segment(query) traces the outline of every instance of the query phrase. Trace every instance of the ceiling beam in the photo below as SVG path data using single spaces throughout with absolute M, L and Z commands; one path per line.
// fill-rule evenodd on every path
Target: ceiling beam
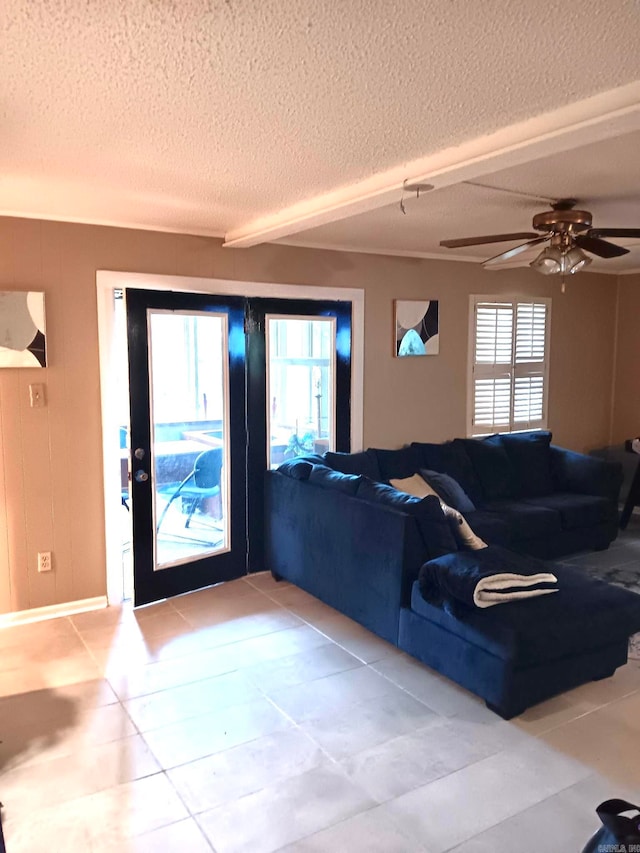
M 435 190 L 465 181 L 473 180 L 503 169 L 640 129 L 640 80 L 506 127 L 494 132 L 378 173 L 364 180 L 342 186 L 251 221 L 232 230 L 225 235 L 224 247 L 249 247 L 292 235 L 311 228 L 340 220 L 397 202 L 405 183 L 431 183 Z

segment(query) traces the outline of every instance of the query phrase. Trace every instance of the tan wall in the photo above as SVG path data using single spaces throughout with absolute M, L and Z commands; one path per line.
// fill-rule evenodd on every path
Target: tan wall
M 621 444 L 624 440 L 640 435 L 640 275 L 620 276 L 618 280 L 618 331 L 615 378 L 615 392 L 612 421 L 612 444 Z
M 7 290 L 45 290 L 50 366 L 44 371 L 25 369 L 0 371 L 0 613 L 105 594 L 105 578 L 99 380 L 95 274 L 98 269 L 214 277 L 241 280 L 365 288 L 365 338 L 364 445 L 394 447 L 412 439 L 441 440 L 465 433 L 469 293 L 516 293 L 553 297 L 550 400 L 550 426 L 557 442 L 582 451 L 608 443 L 615 315 L 615 278 L 585 274 L 568 283 L 567 294 L 560 295 L 559 283 L 525 269 L 489 273 L 473 265 L 266 246 L 248 250 L 226 250 L 214 239 L 131 230 L 16 219 L 0 219 L 0 288 Z M 440 300 L 441 355 L 430 359 L 393 359 L 393 298 L 432 298 Z M 35 381 L 46 382 L 48 404 L 45 409 L 29 409 L 28 384 Z M 51 550 L 54 555 L 54 572 L 37 574 L 36 551 Z

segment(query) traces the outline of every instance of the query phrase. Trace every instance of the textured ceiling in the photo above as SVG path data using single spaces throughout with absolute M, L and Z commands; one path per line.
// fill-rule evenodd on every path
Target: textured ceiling
M 0 6 L 0 213 L 130 225 L 220 236 L 289 206 L 544 113 L 640 79 L 640 17 L 636 0 L 586 0 L 576 5 L 550 0 L 329 0 L 95 0 L 5 0 Z M 461 207 L 446 208 L 447 234 L 429 234 L 429 246 L 443 236 L 454 236 L 454 223 L 470 234 Z M 359 223 L 347 219 L 333 225 L 335 242 L 346 241 Z M 618 167 L 611 159 L 600 165 L 602 193 L 607 192 L 606 177 Z M 505 175 L 520 191 L 519 175 Z M 556 195 L 557 181 L 548 181 L 549 193 Z M 587 186 L 579 194 L 600 197 Z M 531 173 L 529 187 L 542 191 Z M 430 252 L 426 243 L 411 251 Z M 508 220 L 514 208 L 503 207 Z
M 281 241 L 293 245 L 328 246 L 338 249 L 479 261 L 486 259 L 522 242 L 502 243 L 451 250 L 440 247 L 439 242 L 443 239 L 532 230 L 532 216 L 547 209 L 554 200 L 570 197 L 578 199 L 577 207 L 592 212 L 594 227 L 640 227 L 640 130 L 484 176 L 477 182 L 464 182 L 420 195 L 404 193 L 405 215 L 400 208 L 401 192 L 396 203 L 338 222 L 307 230 Z M 593 257 L 590 270 L 614 273 L 640 270 L 640 240 L 614 239 L 615 243 L 630 249 L 629 254 L 619 258 L 604 260 Z M 512 260 L 513 265 L 525 265 L 540 252 L 540 246 Z

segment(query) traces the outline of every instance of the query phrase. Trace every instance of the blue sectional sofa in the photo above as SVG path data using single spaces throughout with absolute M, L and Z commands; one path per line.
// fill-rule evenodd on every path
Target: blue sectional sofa
M 606 548 L 618 533 L 618 497 L 622 480 L 621 470 L 617 465 L 552 445 L 550 432 L 530 431 L 521 433 L 490 436 L 484 439 L 458 439 L 440 444 L 415 443 L 398 451 L 369 450 L 364 453 L 371 460 L 370 475 L 376 480 L 388 481 L 425 470 L 449 475 L 462 490 L 466 499 L 462 504 L 453 503 L 463 514 L 476 533 L 488 542 L 503 545 L 513 550 L 547 559 L 555 558 L 581 550 Z M 352 469 L 352 461 L 335 454 L 325 460 L 332 467 Z
M 265 568 L 288 580 L 484 698 L 489 706 L 506 718 L 551 695 L 590 679 L 608 676 L 626 661 L 628 635 L 640 630 L 640 596 L 591 579 L 574 570 L 557 567 L 560 592 L 552 596 L 453 615 L 423 600 L 417 582 L 422 564 L 460 549 L 451 520 L 444 515 L 437 497 L 416 498 L 388 484 L 420 472 L 446 476 L 440 483 L 449 503 L 457 504 L 477 534 L 490 544 L 505 547 L 513 554 L 515 572 L 519 553 L 547 559 L 589 548 L 604 549 L 616 537 L 621 471 L 617 465 L 551 445 L 550 432 L 529 432 L 481 439 L 459 439 L 441 444 L 414 443 L 399 450 L 372 449 L 354 454 L 329 453 L 292 460 L 265 475 Z M 553 638 L 541 643 L 540 635 Z

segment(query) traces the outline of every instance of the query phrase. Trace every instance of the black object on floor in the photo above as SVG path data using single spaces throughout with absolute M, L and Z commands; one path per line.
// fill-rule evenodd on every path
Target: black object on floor
M 0 853 L 6 853 L 6 849 L 5 845 L 3 832 L 2 827 L 2 813 L 3 805 L 4 804 L 0 803 Z
M 582 853 L 598 853 L 605 850 L 618 851 L 622 853 L 630 853 L 640 848 L 640 815 L 638 807 L 626 801 L 619 799 L 611 799 L 602 803 L 597 807 L 596 811 L 602 823 L 601 827 L 587 844 Z M 625 817 L 622 813 L 631 811 L 637 813 L 632 817 Z
M 624 530 L 626 528 L 634 508 L 640 505 L 640 458 L 630 488 L 620 519 L 620 529 Z M 636 452 L 633 447 L 633 440 L 627 440 L 625 443 L 625 450 L 628 452 Z

